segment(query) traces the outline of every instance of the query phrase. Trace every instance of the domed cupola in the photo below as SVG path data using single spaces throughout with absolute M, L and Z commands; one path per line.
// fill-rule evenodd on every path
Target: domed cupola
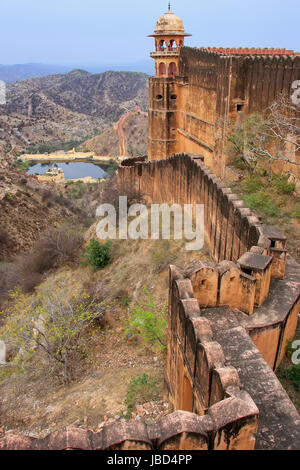
M 154 34 L 147 36 L 155 38 L 155 51 L 150 54 L 153 59 L 155 59 L 155 68 L 156 72 L 155 75 L 159 77 L 176 77 L 178 70 L 180 48 L 184 46 L 184 38 L 192 35 L 185 33 L 185 31 L 182 20 L 171 11 L 169 2 L 169 10 L 157 20 Z
M 156 23 L 155 34 L 178 33 L 185 33 L 182 20 L 172 12 L 168 10 L 168 12 L 161 16 Z

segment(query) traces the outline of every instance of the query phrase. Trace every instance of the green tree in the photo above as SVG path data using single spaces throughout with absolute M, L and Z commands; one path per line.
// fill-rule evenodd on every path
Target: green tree
M 228 151 L 235 159 L 236 164 L 241 163 L 248 168 L 251 172 L 255 172 L 260 166 L 265 169 L 268 168 L 269 172 L 269 179 L 272 180 L 272 164 L 277 162 L 288 163 L 296 167 L 300 165 L 295 156 L 300 149 L 300 126 L 299 124 L 300 112 L 299 106 L 292 104 L 289 98 L 282 94 L 277 100 L 262 113 L 255 113 L 240 117 L 235 124 L 229 123 L 227 131 L 227 137 L 229 144 Z
M 110 262 L 111 258 L 110 248 L 112 243 L 109 241 L 103 244 L 99 243 L 97 240 L 91 239 L 85 251 L 85 254 L 89 263 L 93 268 L 98 270 L 103 268 Z
M 19 351 L 13 362 L 21 368 L 34 363 L 34 368 L 57 377 L 65 383 L 72 381 L 79 362 L 87 357 L 86 339 L 84 334 L 87 328 L 94 322 L 102 319 L 106 309 L 106 303 L 86 293 L 84 289 L 73 287 L 71 293 L 67 293 L 65 283 L 61 281 L 49 281 L 36 289 L 36 295 L 26 296 L 16 289 L 11 293 L 11 299 L 15 301 L 14 314 L 10 316 L 6 324 L 1 331 L 1 338 Z
M 148 375 L 144 373 L 143 375 L 137 376 L 132 378 L 129 385 L 126 396 L 125 403 L 127 407 L 127 417 L 130 418 L 133 411 L 136 405 L 146 403 L 144 402 L 155 400 L 159 398 L 159 394 L 158 385 L 157 379 Z
M 142 302 L 136 306 L 129 312 L 125 331 L 124 335 L 134 334 L 143 338 L 143 340 L 162 349 L 166 349 L 167 313 L 167 303 L 160 309 L 156 306 L 153 298 L 147 289 L 145 289 L 146 297 L 147 295 L 148 302 Z
M 267 133 L 267 124 L 264 115 L 260 113 L 253 113 L 239 120 L 228 134 L 227 139 L 229 143 L 228 148 L 229 153 L 234 159 L 235 164 L 238 166 L 244 166 L 251 172 L 255 172 L 259 164 L 262 160 L 266 161 L 267 159 L 263 157 L 260 151 L 261 148 L 266 148 L 269 143 L 271 138 Z

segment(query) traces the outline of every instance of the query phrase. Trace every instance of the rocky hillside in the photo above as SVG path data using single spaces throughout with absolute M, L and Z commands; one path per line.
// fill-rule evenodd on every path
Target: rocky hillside
M 51 189 L 49 184 L 42 184 L 33 176 L 26 175 L 17 170 L 5 165 L 0 160 L 0 263 L 5 259 L 9 259 L 19 252 L 25 252 L 32 246 L 33 242 L 39 238 L 42 232 L 54 226 L 59 222 L 72 214 L 64 205 L 52 200 L 50 204 L 45 201 L 44 195 Z
M 145 74 L 130 72 L 106 72 L 102 74 L 93 74 L 80 70 L 76 70 L 64 75 L 54 75 L 26 80 L 7 84 L 7 105 L 0 105 L 0 151 L 15 153 L 26 151 L 48 151 L 58 149 L 70 149 L 97 135 L 101 134 L 119 120 L 121 116 L 138 106 L 145 112 L 148 104 L 148 78 Z
M 98 155 L 103 155 L 140 156 L 147 155 L 148 120 L 148 114 L 137 107 L 134 111 L 124 114 L 119 121 L 107 129 L 101 134 L 86 141 L 82 146 Z

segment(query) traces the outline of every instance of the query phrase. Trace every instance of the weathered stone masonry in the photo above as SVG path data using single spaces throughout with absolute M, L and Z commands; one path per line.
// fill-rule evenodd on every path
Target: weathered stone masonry
M 222 175 L 226 164 L 226 143 L 224 133 L 224 126 L 229 119 L 235 121 L 241 113 L 247 114 L 265 110 L 282 92 L 291 97 L 293 83 L 300 78 L 300 55 L 288 50 L 286 55 L 275 50 L 248 50 L 248 54 L 242 53 L 236 54 L 230 50 L 216 51 L 196 48 L 182 47 L 179 56 L 179 70 L 175 78 L 151 77 L 149 83 L 149 136 L 148 155 L 150 160 L 165 159 L 176 153 L 187 152 L 195 154 L 202 153 L 206 163 L 217 175 Z M 288 169 L 293 172 L 297 171 L 297 167 L 290 165 Z
M 221 346 L 213 340 L 213 334 L 208 320 L 198 318 L 199 308 L 197 301 L 193 297 L 193 291 L 191 281 L 187 279 L 181 279 L 181 275 L 172 269 L 170 278 L 175 290 L 170 292 L 172 319 L 169 328 L 169 350 L 168 375 L 175 379 L 169 384 L 174 387 L 174 394 L 179 403 L 173 403 L 178 411 L 166 416 L 154 424 L 148 425 L 136 420 L 127 421 L 123 419 L 107 426 L 97 433 L 89 430 L 69 427 L 53 433 L 43 439 L 23 435 L 13 432 L 6 433 L 0 440 L 0 449 L 18 450 L 22 449 L 39 450 L 61 450 L 70 449 L 93 450 L 221 450 L 254 449 L 256 435 L 258 428 L 258 409 L 249 394 L 241 388 L 237 370 L 232 367 L 223 367 L 225 359 Z M 195 361 L 193 357 L 198 340 L 202 340 L 203 353 L 197 363 L 201 362 L 201 372 L 204 382 L 201 392 L 205 397 L 200 396 L 196 410 L 188 404 L 193 395 L 192 386 L 187 382 L 182 380 L 182 367 L 188 367 L 192 375 L 188 361 L 181 364 L 185 352 L 191 363 Z M 212 365 L 219 366 L 212 390 L 207 386 Z M 183 394 L 177 393 L 181 389 L 176 387 L 178 381 L 185 388 Z M 189 318 L 192 324 L 185 329 L 185 322 Z M 183 411 L 188 408 L 195 412 Z M 182 351 L 183 355 L 177 353 Z M 187 330 L 186 342 L 185 336 Z
M 284 277 L 286 237 L 277 229 L 272 233 L 271 229 L 261 224 L 259 219 L 252 213 L 236 195 L 217 177 L 212 172 L 203 162 L 203 157 L 199 155 L 177 154 L 167 160 L 146 162 L 119 168 L 118 175 L 120 181 L 138 188 L 145 196 L 149 202 L 186 204 L 191 203 L 204 204 L 205 216 L 205 228 L 207 237 L 209 241 L 212 253 L 216 261 L 229 260 L 236 262 L 242 255 L 256 245 L 255 251 L 261 251 L 261 254 L 276 256 L 276 265 L 273 275 Z
M 167 391 L 176 411 L 153 425 L 148 425 L 135 421 L 118 420 L 97 433 L 85 429 L 67 428 L 51 434 L 43 440 L 10 432 L 0 439 L 0 449 L 32 449 L 173 450 L 296 449 L 300 448 L 299 415 L 273 372 L 280 362 L 285 352 L 287 340 L 294 336 L 299 311 L 300 267 L 286 254 L 286 239 L 279 229 L 262 225 L 204 164 L 200 156 L 182 154 L 163 161 L 141 162 L 127 161 L 118 170 L 119 182 L 140 189 L 149 202 L 205 203 L 206 234 L 216 259 L 215 265 L 201 263 L 189 272 L 183 273 L 174 266 L 170 267 L 168 351 L 166 381 Z M 229 260 L 223 260 L 228 254 Z
M 181 20 L 173 13 L 169 11 L 158 20 L 155 31 L 155 51 L 151 55 L 155 60 L 156 77 L 150 78 L 149 97 L 149 163 L 142 159 L 128 159 L 118 170 L 119 183 L 138 188 L 150 203 L 205 204 L 205 232 L 216 264 L 200 263 L 185 273 L 170 265 L 168 332 L 168 346 L 166 388 L 176 411 L 150 426 L 138 421 L 118 421 L 107 426 L 97 433 L 85 429 L 67 428 L 40 439 L 11 432 L 0 438 L 0 449 L 165 450 L 242 450 L 263 449 L 300 449 L 300 417 L 274 373 L 285 353 L 288 340 L 294 338 L 300 306 L 300 267 L 287 253 L 286 238 L 279 228 L 264 226 L 260 221 L 215 174 L 223 176 L 226 164 L 225 129 L 226 121 L 238 119 L 239 114 L 265 110 L 281 92 L 290 95 L 292 83 L 300 78 L 300 56 L 292 51 L 268 49 L 195 49 L 183 47 L 186 34 Z
M 299 415 L 272 371 L 277 368 L 284 356 L 288 341 L 294 338 L 300 307 L 300 266 L 287 255 L 285 235 L 278 228 L 266 226 L 208 169 L 199 155 L 179 154 L 165 160 L 146 162 L 119 168 L 118 175 L 121 184 L 128 184 L 139 189 L 150 203 L 201 203 L 205 205 L 205 232 L 213 255 L 216 261 L 216 265 L 201 263 L 189 272 L 183 273 L 172 266 L 170 273 L 167 381 L 169 393 L 175 408 L 206 415 L 211 407 L 229 397 L 241 388 L 249 393 L 260 411 L 256 448 L 300 448 Z M 251 448 L 250 440 L 244 443 L 238 448 Z M 287 436 L 293 436 L 292 442 Z
M 179 411 L 167 416 L 157 423 L 149 426 L 135 420 L 118 422 L 113 423 L 97 433 L 83 429 L 70 427 L 53 433 L 43 439 L 34 438 L 11 432 L 6 434 L 0 441 L 0 450 L 64 450 L 69 449 L 92 450 L 232 450 L 241 448 L 252 449 L 255 442 L 254 436 L 257 428 L 257 422 L 258 410 L 249 396 L 243 392 L 239 392 L 235 397 L 229 398 L 211 407 L 205 416 L 199 416 L 193 413 Z

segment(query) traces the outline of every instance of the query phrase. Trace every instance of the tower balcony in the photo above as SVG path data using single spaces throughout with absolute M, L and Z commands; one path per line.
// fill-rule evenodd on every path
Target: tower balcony
M 174 48 L 170 49 L 159 49 L 155 52 L 151 52 L 150 54 L 151 58 L 156 58 L 169 56 L 175 57 L 179 57 L 180 49 L 178 48 Z

